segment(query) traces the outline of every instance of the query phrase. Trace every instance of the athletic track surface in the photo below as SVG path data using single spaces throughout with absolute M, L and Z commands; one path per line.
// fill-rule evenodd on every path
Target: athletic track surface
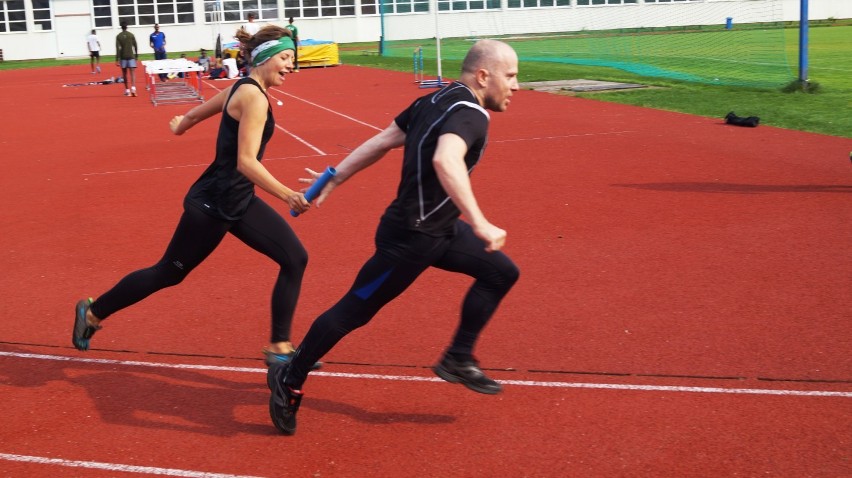
M 484 396 L 439 380 L 429 370 L 451 337 L 467 278 L 431 270 L 367 326 L 349 336 L 325 358 L 327 366 L 307 382 L 296 437 L 280 436 L 270 423 L 261 348 L 268 338 L 268 299 L 276 271 L 271 262 L 230 237 L 186 281 L 110 318 L 87 353 L 75 351 L 69 341 L 74 301 L 103 292 L 126 273 L 157 261 L 179 216 L 183 194 L 212 158 L 218 120 L 207 121 L 179 138 L 169 133 L 168 120 L 191 105 L 152 106 L 139 71 L 140 97 L 123 98 L 120 85 L 62 87 L 91 80 L 87 65 L 0 72 L 2 202 L 0 336 L 0 477 L 241 476 L 286 477 L 836 477 L 852 475 L 852 272 L 852 140 L 761 126 L 753 129 L 725 126 L 720 118 L 737 105 L 719 105 L 719 120 L 529 91 L 517 92 L 507 113 L 492 114 L 491 142 L 473 177 L 476 194 L 489 219 L 509 232 L 506 250 L 523 274 L 482 337 L 476 352 L 485 368 L 506 386 L 501 396 Z M 263 164 L 293 188 L 303 169 L 337 164 L 347 152 L 391 122 L 394 115 L 422 93 L 409 75 L 350 66 L 304 70 L 271 91 L 278 127 Z M 324 206 L 291 220 L 284 205 L 260 193 L 287 216 L 311 255 L 294 328 L 294 339 L 300 340 L 312 320 L 343 294 L 370 252 L 376 221 L 395 192 L 401 155 L 398 150 L 339 189 Z M 207 81 L 203 91 L 208 97 L 231 82 Z

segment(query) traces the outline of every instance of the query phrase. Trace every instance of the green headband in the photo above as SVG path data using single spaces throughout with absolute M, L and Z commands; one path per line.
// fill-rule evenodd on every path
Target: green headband
M 276 40 L 271 40 L 264 43 L 255 48 L 251 53 L 251 58 L 252 66 L 258 66 L 262 64 L 278 53 L 288 49 L 295 51 L 295 45 L 292 39 L 288 36 L 283 36 Z

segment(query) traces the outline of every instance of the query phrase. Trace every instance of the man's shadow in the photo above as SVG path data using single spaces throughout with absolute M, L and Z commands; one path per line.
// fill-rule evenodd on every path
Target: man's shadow
M 269 400 L 269 394 L 263 374 L 257 373 L 258 380 L 251 382 L 234 381 L 214 376 L 222 372 L 202 372 L 186 369 L 145 367 L 9 356 L 0 356 L 0 386 L 31 388 L 47 387 L 52 380 L 68 383 L 84 388 L 104 423 L 111 424 L 196 433 L 227 437 L 245 433 L 257 435 L 278 435 L 272 424 L 244 423 L 235 413 L 235 407 L 255 407 L 265 411 Z M 442 424 L 455 422 L 455 417 L 443 415 L 415 413 L 376 413 L 349 403 L 311 397 L 303 402 L 302 407 L 322 412 L 346 415 L 357 421 L 373 424 L 413 423 L 424 424 Z M 103 371 L 107 366 L 113 370 Z
M 386 424 L 407 423 L 433 425 L 454 423 L 457 418 L 447 415 L 418 413 L 380 412 L 370 411 L 348 403 L 320 398 L 309 397 L 303 400 L 302 406 L 323 413 L 329 413 L 345 415 L 364 423 L 371 424 Z

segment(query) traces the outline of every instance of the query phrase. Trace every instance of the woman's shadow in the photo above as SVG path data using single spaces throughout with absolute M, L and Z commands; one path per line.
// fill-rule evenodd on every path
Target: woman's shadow
M 83 387 L 104 423 L 135 427 L 178 431 L 228 437 L 240 434 L 273 435 L 278 434 L 271 424 L 249 423 L 241 420 L 235 413 L 236 407 L 258 408 L 265 411 L 268 405 L 269 393 L 263 375 L 258 372 L 256 381 L 236 381 L 218 377 L 219 371 L 203 372 L 178 368 L 146 367 L 60 360 L 0 355 L 0 384 L 16 387 L 47 387 L 51 381 L 60 381 Z M 455 417 L 444 415 L 416 413 L 384 413 L 371 411 L 348 403 L 312 397 L 303 402 L 302 407 L 322 412 L 346 415 L 355 420 L 372 424 L 416 423 L 421 424 L 443 424 L 455 421 Z M 34 367 L 33 360 L 41 362 Z M 113 370 L 104 372 L 105 366 Z

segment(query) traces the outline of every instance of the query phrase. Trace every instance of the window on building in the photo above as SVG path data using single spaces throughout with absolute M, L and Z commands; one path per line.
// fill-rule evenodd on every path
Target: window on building
M 284 0 L 285 18 L 314 18 L 319 17 L 319 5 L 318 0 Z
M 190 24 L 195 23 L 193 0 L 116 0 L 119 23 L 125 21 L 130 25 L 145 25 Z
M 379 14 L 380 4 L 385 14 L 402 13 L 425 13 L 430 11 L 430 0 L 361 0 L 361 15 L 370 15 Z M 486 4 L 496 3 L 499 9 L 500 0 L 471 0 L 470 4 L 486 2 Z M 440 0 L 447 4 L 449 0 Z
M 228 22 L 243 22 L 247 20 L 249 13 L 254 13 L 257 23 L 265 23 L 279 20 L 278 11 L 277 0 L 204 0 L 205 17 L 204 21 L 209 23 Z
M 360 2 L 361 8 L 361 15 L 373 15 L 378 14 L 378 0 L 363 0 Z
M 438 0 L 438 10 L 443 12 L 446 11 L 459 11 L 476 10 L 497 9 L 501 8 L 500 0 Z
M 355 0 L 321 0 L 321 17 L 330 17 L 353 16 L 355 15 Z
M 576 0 L 576 6 L 586 6 L 609 5 L 617 5 L 634 4 L 638 4 L 640 0 Z M 645 0 L 646 4 L 650 0 Z
M 25 5 L 24 0 L 10 0 L 8 1 L 0 0 L 0 33 L 11 32 L 25 32 L 27 29 L 25 11 Z
M 508 8 L 529 8 L 552 7 L 566 7 L 571 5 L 570 0 L 508 0 Z M 583 0 L 577 0 L 578 2 Z
M 429 12 L 430 0 L 383 0 L 381 4 L 384 14 L 405 13 L 420 13 Z M 362 0 L 362 14 L 363 12 L 363 7 L 364 3 Z
M 356 5 L 355 0 L 284 0 L 284 14 L 285 18 L 307 18 L 356 16 Z M 362 14 L 375 14 L 378 0 L 361 1 L 361 8 Z
M 262 23 L 278 20 L 277 0 L 232 0 L 221 2 L 226 10 L 230 11 L 239 20 L 247 20 L 249 13 L 254 13 L 257 22 Z
M 258 21 L 263 22 L 267 22 L 274 21 L 279 19 L 278 14 L 278 4 L 277 0 L 260 0 L 257 11 L 258 13 Z
M 53 29 L 52 20 L 52 12 L 50 0 L 32 0 L 32 4 L 34 27 L 36 31 L 47 31 Z
M 92 0 L 92 12 L 95 27 L 109 27 L 113 25 L 112 20 L 112 10 L 110 0 Z

